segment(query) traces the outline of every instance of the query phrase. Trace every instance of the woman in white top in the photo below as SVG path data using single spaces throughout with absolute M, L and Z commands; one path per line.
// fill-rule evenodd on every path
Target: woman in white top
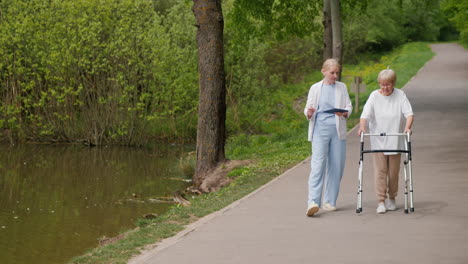
M 364 107 L 360 120 L 360 126 L 357 134 L 366 133 L 366 128 L 368 123 L 370 133 L 411 133 L 414 116 L 410 102 L 402 90 L 394 88 L 396 81 L 396 74 L 392 69 L 387 69 L 380 72 L 378 76 L 378 81 L 380 89 L 371 93 Z M 398 191 L 398 181 L 400 166 L 401 153 L 373 153 L 374 165 L 375 189 L 379 201 L 377 209 L 377 213 L 384 213 L 388 210 L 396 210 L 395 198 Z M 399 150 L 404 149 L 402 137 L 371 137 L 371 148 L 374 150 L 381 150 L 385 149 L 392 150 Z
M 328 59 L 324 63 L 321 71 L 324 77 L 323 80 L 311 86 L 309 93 L 304 113 L 309 121 L 308 141 L 312 141 L 312 151 L 311 170 L 308 183 L 309 189 L 308 199 L 307 216 L 312 216 L 318 211 L 321 206 L 322 200 L 322 190 L 325 178 L 324 198 L 323 210 L 332 211 L 336 210 L 336 203 L 345 162 L 346 142 L 346 119 L 352 110 L 352 106 L 349 97 L 346 85 L 344 83 L 337 81 L 340 65 L 335 59 Z M 343 109 L 348 112 L 341 112 L 335 109 Z

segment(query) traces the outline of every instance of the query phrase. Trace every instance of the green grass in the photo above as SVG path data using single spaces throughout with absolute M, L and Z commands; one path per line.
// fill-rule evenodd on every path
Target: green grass
M 254 161 L 250 165 L 231 171 L 228 176 L 234 178 L 233 182 L 228 186 L 215 193 L 205 194 L 191 198 L 191 207 L 173 206 L 167 213 L 151 220 L 139 220 L 135 229 L 126 232 L 125 238 L 114 243 L 96 248 L 82 256 L 73 259 L 70 263 L 97 263 L 101 264 L 110 263 L 126 263 L 131 256 L 137 254 L 141 248 L 171 236 L 184 229 L 186 225 L 204 216 L 221 209 L 250 193 L 308 157 L 312 148 L 307 140 L 307 123 L 302 113 L 303 101 L 311 84 L 320 80 L 321 76 L 318 70 L 306 77 L 304 82 L 300 84 L 284 86 L 271 96 L 276 109 L 270 109 L 276 117 L 258 121 L 265 134 L 259 135 L 240 134 L 229 138 L 226 147 L 226 151 L 228 159 L 248 159 Z M 343 79 L 349 87 L 354 76 L 362 76 L 368 87 L 367 93 L 360 95 L 361 107 L 372 90 L 377 88 L 376 81 L 378 72 L 390 65 L 397 73 L 398 78 L 397 87 L 403 87 L 434 54 L 426 43 L 410 43 L 384 56 L 377 62 L 371 60 L 362 62 L 357 65 L 344 65 Z M 360 114 L 352 114 L 347 127 L 351 127 L 356 124 Z
M 468 42 L 463 42 L 465 41 L 460 40 L 458 43 L 464 47 L 466 49 L 468 49 Z

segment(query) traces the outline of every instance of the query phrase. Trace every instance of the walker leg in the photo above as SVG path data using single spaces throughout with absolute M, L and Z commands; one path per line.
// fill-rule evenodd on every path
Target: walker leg
M 407 214 L 408 214 L 408 186 L 407 169 L 407 162 L 405 159 L 404 164 L 404 181 L 405 185 L 404 196 L 404 213 Z
M 414 203 L 413 188 L 412 171 L 411 161 L 410 159 L 408 163 L 409 181 L 409 189 L 410 195 L 409 199 L 410 205 L 410 211 L 413 212 L 414 212 Z
M 359 168 L 358 183 L 357 200 L 357 204 L 356 213 L 361 213 L 362 211 L 362 160 L 360 160 L 359 163 Z

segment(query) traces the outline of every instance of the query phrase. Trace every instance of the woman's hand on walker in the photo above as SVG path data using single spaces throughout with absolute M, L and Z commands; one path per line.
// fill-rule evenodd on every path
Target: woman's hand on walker
M 409 128 L 405 128 L 404 133 L 408 133 L 409 132 L 410 136 L 412 134 L 412 130 Z
M 359 128 L 357 134 L 359 136 L 361 136 L 361 133 L 366 133 L 365 129 L 363 128 Z

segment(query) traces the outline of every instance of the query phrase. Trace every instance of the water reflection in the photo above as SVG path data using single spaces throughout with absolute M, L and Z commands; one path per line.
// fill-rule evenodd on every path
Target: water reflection
M 162 148 L 142 149 L 119 147 L 90 148 L 82 146 L 23 145 L 12 148 L 3 145 L 0 155 L 0 263 L 21 264 L 30 263 L 43 264 L 64 263 L 72 257 L 83 254 L 86 249 L 96 246 L 100 237 L 105 236 L 109 237 L 134 226 L 135 220 L 148 213 L 163 213 L 171 204 L 163 203 L 129 202 L 129 198 L 136 197 L 138 201 L 153 197 L 170 196 L 175 190 L 184 188 L 188 183 L 172 179 L 183 177 L 177 165 L 177 159 L 185 149 L 166 146 Z

